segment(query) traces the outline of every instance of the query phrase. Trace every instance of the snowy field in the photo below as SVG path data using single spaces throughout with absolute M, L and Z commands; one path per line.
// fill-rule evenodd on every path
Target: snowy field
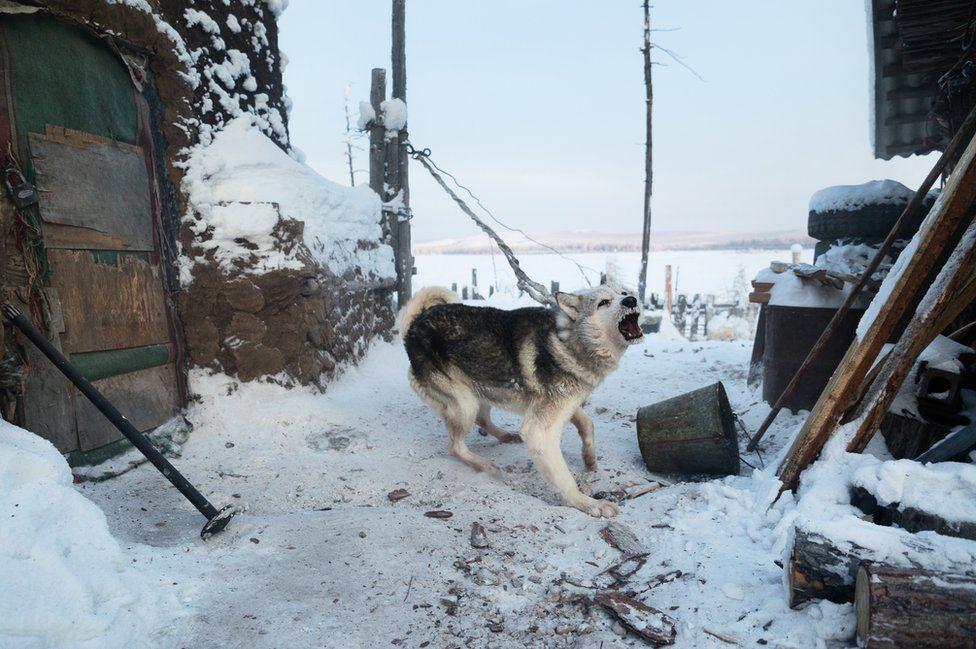
M 216 505 L 232 502 L 248 506 L 222 535 L 205 544 L 197 537 L 203 520 L 153 469 L 144 466 L 111 480 L 75 486 L 105 512 L 105 520 L 86 512 L 97 538 L 111 545 L 104 523 L 121 545 L 96 577 L 83 573 L 70 583 L 74 591 L 91 591 L 90 610 L 78 612 L 94 619 L 88 639 L 55 635 L 49 642 L 15 641 L 3 646 L 124 646 L 128 642 L 168 647 L 403 647 L 643 646 L 633 635 L 623 638 L 607 614 L 587 604 L 594 591 L 584 585 L 621 556 L 598 535 L 606 523 L 559 504 L 520 448 L 471 433 L 472 448 L 503 468 L 499 477 L 477 474 L 448 455 L 442 426 L 406 385 L 403 347 L 396 342 L 376 345 L 362 365 L 351 369 L 324 395 L 259 383 L 239 385 L 225 377 L 193 372 L 190 385 L 197 396 L 186 414 L 195 428 L 176 463 Z M 767 471 L 703 483 L 679 483 L 624 502 L 618 521 L 632 529 L 651 554 L 631 582 L 642 600 L 678 619 L 678 647 L 725 646 L 715 633 L 746 645 L 814 647 L 852 638 L 852 607 L 816 602 L 799 611 L 788 610 L 780 566 L 796 504 L 791 496 L 773 503 L 778 484 Z M 598 471 L 584 472 L 578 436 L 568 430 L 562 445 L 571 468 L 590 493 L 638 489 L 656 480 L 642 465 L 635 438 L 634 415 L 638 407 L 722 380 L 748 429 L 755 429 L 767 409 L 744 383 L 749 346 L 740 342 L 689 343 L 660 334 L 629 350 L 619 370 L 596 391 L 586 407 L 597 424 Z M 768 467 L 802 417 L 782 416 L 764 441 L 763 459 Z M 36 601 L 57 601 L 62 585 L 41 580 L 34 586 Z M 475 550 L 469 532 L 476 521 L 486 527 L 489 547 Z M 105 581 L 129 584 L 109 592 L 111 607 L 98 600 Z M 8 619 L 0 634 L 42 628 L 43 617 L 26 630 Z M 433 509 L 453 512 L 446 521 L 423 515 Z M 404 488 L 410 496 L 393 503 L 386 494 Z M 518 420 L 500 414 L 501 423 L 514 428 Z M 747 461 L 762 467 L 759 455 L 747 454 Z M 50 516 L 74 516 L 54 508 Z
M 715 295 L 720 301 L 726 297 L 741 270 L 747 283 L 773 260 L 791 261 L 790 250 L 706 250 L 680 251 L 654 251 L 649 255 L 647 287 L 649 292 L 663 294 L 666 265 L 671 265 L 675 283 L 675 293 Z M 588 252 L 584 253 L 567 253 L 564 258 L 554 254 L 523 254 L 518 256 L 522 267 L 533 279 L 548 286 L 550 281 L 559 281 L 561 290 L 570 291 L 587 286 L 584 273 L 593 284 L 599 283 L 600 273 L 612 268 L 623 283 L 636 285 L 640 264 L 640 252 Z M 515 284 L 514 277 L 502 254 L 491 255 L 417 255 L 416 262 L 418 272 L 413 283 L 415 287 L 444 283 L 449 288 L 455 281 L 459 287 L 471 284 L 471 269 L 476 269 L 481 293 L 487 293 L 487 286 L 494 285 L 504 292 L 510 292 Z M 801 255 L 801 262 L 813 263 L 813 249 L 805 249 Z

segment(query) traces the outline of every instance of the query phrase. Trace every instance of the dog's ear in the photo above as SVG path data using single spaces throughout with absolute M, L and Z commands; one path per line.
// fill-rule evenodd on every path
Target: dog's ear
M 560 307 L 570 318 L 574 320 L 578 318 L 582 305 L 582 297 L 571 293 L 557 292 L 555 298 Z

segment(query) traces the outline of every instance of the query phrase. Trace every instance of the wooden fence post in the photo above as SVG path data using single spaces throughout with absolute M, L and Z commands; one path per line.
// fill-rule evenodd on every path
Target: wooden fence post
M 551 281 L 551 285 L 550 290 L 551 294 L 554 295 L 559 292 L 560 288 L 560 285 L 558 281 Z
M 370 136 L 369 159 L 369 186 L 385 202 L 387 198 L 385 188 L 385 157 L 386 153 L 385 130 L 382 121 L 382 113 L 380 105 L 386 98 L 386 70 L 381 68 L 373 68 L 371 75 L 370 103 L 376 116 L 369 130 Z M 394 221 L 395 215 L 384 208 L 382 226 L 385 238 L 390 245 L 395 247 L 397 234 Z
M 665 266 L 665 286 L 664 290 L 665 294 L 665 301 L 664 308 L 665 314 L 671 314 L 673 304 L 672 285 L 672 266 L 669 264 Z

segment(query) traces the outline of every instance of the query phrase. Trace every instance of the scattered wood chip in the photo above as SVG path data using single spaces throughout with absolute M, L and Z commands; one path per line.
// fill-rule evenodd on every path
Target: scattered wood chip
M 618 563 L 606 569 L 604 572 L 608 573 L 619 581 L 623 582 L 627 581 L 638 571 L 643 567 L 647 559 L 647 552 L 630 556 Z
M 388 493 L 387 496 L 388 500 L 392 502 L 397 502 L 401 500 L 410 496 L 410 494 L 407 490 L 402 488 L 398 488 Z
M 628 629 L 644 639 L 657 645 L 669 645 L 674 643 L 676 635 L 675 620 L 662 612 L 641 602 L 616 592 L 603 592 L 597 594 L 596 601 L 613 613 L 617 620 Z
M 740 641 L 733 637 L 710 629 L 706 627 L 702 627 L 702 631 L 720 640 L 729 644 L 737 645 L 741 645 Z
M 660 482 L 656 482 L 649 485 L 640 487 L 634 490 L 628 491 L 626 498 L 629 499 L 634 499 L 660 489 L 666 485 Z
M 440 519 L 447 519 L 453 517 L 453 512 L 448 511 L 444 510 L 432 510 L 424 513 L 424 516 L 431 518 Z
M 649 580 L 648 581 L 648 587 L 653 588 L 666 583 L 669 583 L 679 578 L 684 574 L 681 570 L 675 570 L 657 575 Z
M 646 550 L 633 531 L 623 524 L 616 522 L 611 522 L 600 530 L 599 534 L 603 540 L 611 546 L 622 552 L 627 557 L 642 554 L 646 554 Z
M 489 546 L 486 529 L 479 522 L 473 522 L 471 526 L 470 535 L 470 543 L 473 548 L 481 549 L 486 548 Z

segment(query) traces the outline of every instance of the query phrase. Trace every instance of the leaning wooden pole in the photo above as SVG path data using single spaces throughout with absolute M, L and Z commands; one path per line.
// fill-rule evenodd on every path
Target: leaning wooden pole
M 901 236 L 903 226 L 919 208 L 936 181 L 966 146 L 976 129 L 976 108 L 974 108 L 952 139 L 912 198 L 909 202 L 868 265 L 863 274 L 854 286 L 779 397 L 747 446 L 748 451 L 754 450 L 787 401 L 805 377 L 807 370 L 817 361 L 829 342 L 844 320 L 851 307 L 876 271 L 896 240 Z
M 404 124 L 397 137 L 397 190 L 401 195 L 402 205 L 396 216 L 397 234 L 395 256 L 397 271 L 397 293 L 399 306 L 405 305 L 412 295 L 412 278 L 414 263 L 411 251 L 411 242 L 408 171 L 408 157 L 405 144 L 408 138 L 407 124 Z M 392 98 L 402 100 L 406 105 L 405 21 L 405 0 L 393 0 L 392 11 Z
M 918 308 L 918 289 L 929 281 L 940 259 L 940 253 L 947 249 L 955 249 L 963 235 L 962 231 L 972 220 L 971 208 L 976 198 L 976 137 L 970 141 L 950 176 L 938 200 L 923 223 L 912 244 L 902 255 L 909 255 L 908 259 L 899 261 L 897 273 L 888 275 L 883 286 L 888 292 L 881 308 L 871 310 L 873 318 L 853 342 L 831 378 L 777 470 L 784 489 L 796 489 L 801 473 L 818 455 L 861 386 L 883 347 L 909 312 Z
M 652 161 L 652 115 L 653 95 L 651 53 L 649 0 L 644 0 L 643 4 L 644 18 L 644 42 L 642 50 L 644 65 L 644 75 L 646 94 L 646 130 L 644 204 L 642 240 L 642 251 L 640 273 L 638 280 L 638 293 L 642 306 L 645 302 L 647 272 L 651 226 L 651 205 L 653 172 Z

